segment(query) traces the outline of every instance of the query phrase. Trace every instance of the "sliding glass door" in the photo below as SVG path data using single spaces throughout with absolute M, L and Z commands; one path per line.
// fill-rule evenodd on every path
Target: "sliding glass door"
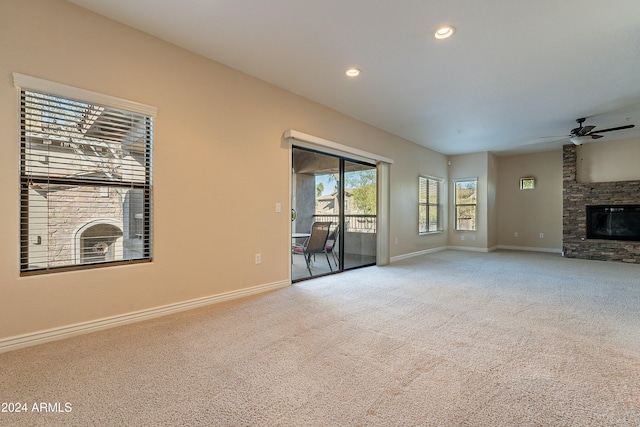
M 377 171 L 375 166 L 367 164 L 344 160 L 344 178 L 341 182 L 344 182 L 343 221 L 343 268 L 347 269 L 376 264 L 377 220 Z
M 292 277 L 295 281 L 369 265 L 376 264 L 376 236 L 377 218 L 376 214 L 377 176 L 376 166 L 304 148 L 294 147 L 292 153 Z M 321 227 L 325 222 L 328 227 Z

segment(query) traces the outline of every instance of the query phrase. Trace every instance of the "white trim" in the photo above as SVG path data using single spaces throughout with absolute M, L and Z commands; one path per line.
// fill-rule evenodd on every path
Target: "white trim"
M 493 247 L 492 248 L 480 247 L 458 246 L 447 246 L 447 249 L 452 250 L 468 251 L 473 252 L 481 252 L 486 253 L 494 251 L 497 248 Z
M 197 308 L 217 303 L 266 292 L 290 286 L 291 282 L 281 281 L 211 296 L 153 308 L 81 323 L 7 338 L 0 340 L 0 353 L 6 352 L 35 345 L 67 338 L 74 336 L 120 326 Z
M 498 245 L 496 249 L 507 250 L 514 250 L 534 252 L 555 253 L 561 254 L 563 249 L 555 248 L 551 248 L 529 247 L 518 246 L 502 245 Z
M 488 248 L 483 248 L 463 246 L 446 246 L 428 249 L 421 251 L 395 256 L 391 258 L 391 263 L 415 257 L 448 250 L 453 250 L 477 252 L 481 252 L 486 253 L 498 250 L 515 250 L 533 252 L 556 253 L 560 254 L 562 253 L 561 249 L 551 248 L 527 247 L 502 245 L 499 245 Z
M 415 257 L 434 253 L 444 251 L 448 249 L 448 247 L 444 246 L 442 247 L 432 248 L 416 252 L 404 254 L 397 256 L 391 257 L 391 263 Z
M 121 109 L 141 114 L 155 118 L 157 115 L 157 107 L 150 106 L 143 104 L 111 96 L 50 81 L 14 72 L 13 79 L 15 87 L 29 89 L 43 92 L 49 94 L 61 96 L 76 100 L 83 101 Z
M 312 144 L 312 147 L 306 146 L 306 148 L 322 147 L 325 152 L 330 152 L 326 150 L 336 150 L 332 154 L 336 154 L 344 157 L 345 156 L 358 160 L 374 163 L 381 162 L 391 164 L 393 163 L 393 159 L 344 145 L 331 141 L 310 135 L 294 130 L 289 130 L 284 133 L 283 137 L 286 139 L 292 139 L 304 143 Z

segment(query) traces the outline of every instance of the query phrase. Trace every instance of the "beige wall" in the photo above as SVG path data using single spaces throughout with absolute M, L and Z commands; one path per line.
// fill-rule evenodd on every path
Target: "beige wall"
M 498 180 L 497 191 L 499 195 L 498 200 L 498 242 L 500 246 L 527 248 L 538 250 L 561 251 L 562 245 L 562 151 L 552 151 L 541 153 L 498 157 Z M 535 177 L 535 190 L 519 190 L 519 180 L 523 177 Z M 541 233 L 545 234 L 543 238 L 539 238 Z M 518 237 L 513 236 L 517 231 Z
M 627 181 L 640 180 L 640 138 L 615 141 L 607 141 L 597 140 L 591 143 L 577 147 L 577 181 L 582 183 Z
M 497 188 L 499 183 L 498 157 L 491 153 L 488 154 L 487 187 L 487 246 L 490 250 L 496 248 L 499 243 L 498 198 L 498 192 Z
M 443 186 L 446 200 L 448 174 L 445 156 L 432 152 L 422 155 L 412 150 L 394 150 L 394 159 L 402 160 L 403 168 L 394 163 L 391 171 L 393 186 L 391 193 L 391 204 L 392 208 L 390 236 L 391 240 L 391 252 L 393 256 L 418 253 L 425 250 L 447 246 L 447 231 L 441 233 L 418 235 L 418 208 L 417 204 L 419 176 L 427 176 L 444 179 Z M 443 226 L 446 230 L 448 226 L 448 209 L 445 203 L 443 215 L 444 221 Z
M 449 175 L 450 207 L 449 217 L 451 226 L 448 231 L 448 246 L 455 248 L 486 251 L 500 248 L 560 252 L 562 245 L 562 155 L 561 151 L 499 157 L 487 152 L 454 156 L 450 157 Z M 476 232 L 458 231 L 454 230 L 453 188 L 452 183 L 453 179 L 478 177 L 478 228 Z M 536 177 L 536 189 L 531 191 L 519 191 L 519 179 L 528 176 Z M 539 238 L 541 232 L 545 237 Z M 517 231 L 518 237 L 513 236 Z
M 417 236 L 417 193 L 419 173 L 448 178 L 445 157 L 258 80 L 60 0 L 3 0 L 0 4 L 0 132 L 3 154 L 0 159 L 0 217 L 4 236 L 0 248 L 0 339 L 263 285 L 286 282 L 289 276 L 289 148 L 281 136 L 285 130 L 293 129 L 395 159 L 391 169 L 391 257 L 447 244 L 445 235 Z M 19 277 L 18 93 L 12 82 L 13 71 L 158 107 L 155 129 L 154 164 L 154 258 L 153 263 L 25 277 Z M 254 265 L 255 253 L 262 253 L 262 264 Z M 282 214 L 274 211 L 277 202 L 282 203 Z
M 5 237 L 0 246 L 0 345 L 3 339 L 255 287 L 288 282 L 290 265 L 289 244 L 289 144 L 281 138 L 284 131 L 292 129 L 394 159 L 390 172 L 390 256 L 397 258 L 447 246 L 486 251 L 500 246 L 559 251 L 562 237 L 562 152 L 500 157 L 485 153 L 447 157 L 387 133 L 261 81 L 60 0 L 2 0 L 0 6 L 0 140 L 4 147 L 0 162 L 0 219 Z M 13 71 L 158 107 L 154 152 L 154 259 L 152 263 L 27 277 L 19 277 L 19 210 L 18 93 L 12 82 Z M 445 232 L 420 236 L 418 232 L 418 177 L 422 175 L 443 178 L 448 199 L 453 178 L 479 177 L 478 232 L 458 232 L 454 230 L 450 199 L 445 208 Z M 638 171 L 630 158 L 637 159 L 637 145 L 627 145 L 622 160 L 627 171 Z M 533 176 L 538 180 L 536 190 L 524 193 L 517 188 L 521 176 Z M 604 155 L 594 146 L 583 146 L 585 163 Z M 610 171 L 622 168 L 594 164 L 587 174 L 601 176 L 600 166 Z M 262 253 L 262 264 L 254 265 L 255 253 Z M 282 203 L 282 213 L 275 213 L 275 203 Z
M 494 155 L 486 152 L 449 156 L 449 178 L 449 222 L 450 226 L 448 232 L 449 246 L 456 248 L 485 251 L 489 249 L 489 242 L 494 240 L 493 219 L 488 216 L 493 214 L 495 198 L 495 171 L 489 169 L 493 167 Z M 453 180 L 465 178 L 478 178 L 476 231 L 455 231 L 455 225 L 454 193 Z

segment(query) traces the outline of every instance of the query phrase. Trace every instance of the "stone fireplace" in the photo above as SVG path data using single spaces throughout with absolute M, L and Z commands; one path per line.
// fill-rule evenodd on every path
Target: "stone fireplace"
M 578 183 L 576 179 L 577 157 L 577 147 L 572 144 L 563 146 L 563 253 L 565 257 L 633 263 L 640 263 L 640 241 L 592 239 L 587 239 L 587 205 L 640 205 L 640 181 L 607 182 L 589 183 Z

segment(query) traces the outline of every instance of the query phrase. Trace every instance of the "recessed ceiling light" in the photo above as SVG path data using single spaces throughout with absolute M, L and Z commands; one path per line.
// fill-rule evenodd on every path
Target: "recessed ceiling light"
M 346 75 L 349 77 L 356 77 L 360 75 L 361 74 L 361 70 L 357 68 L 353 67 L 346 70 Z
M 453 35 L 455 31 L 455 27 L 451 25 L 443 25 L 437 29 L 434 35 L 436 39 L 444 39 L 448 38 L 452 35 Z

